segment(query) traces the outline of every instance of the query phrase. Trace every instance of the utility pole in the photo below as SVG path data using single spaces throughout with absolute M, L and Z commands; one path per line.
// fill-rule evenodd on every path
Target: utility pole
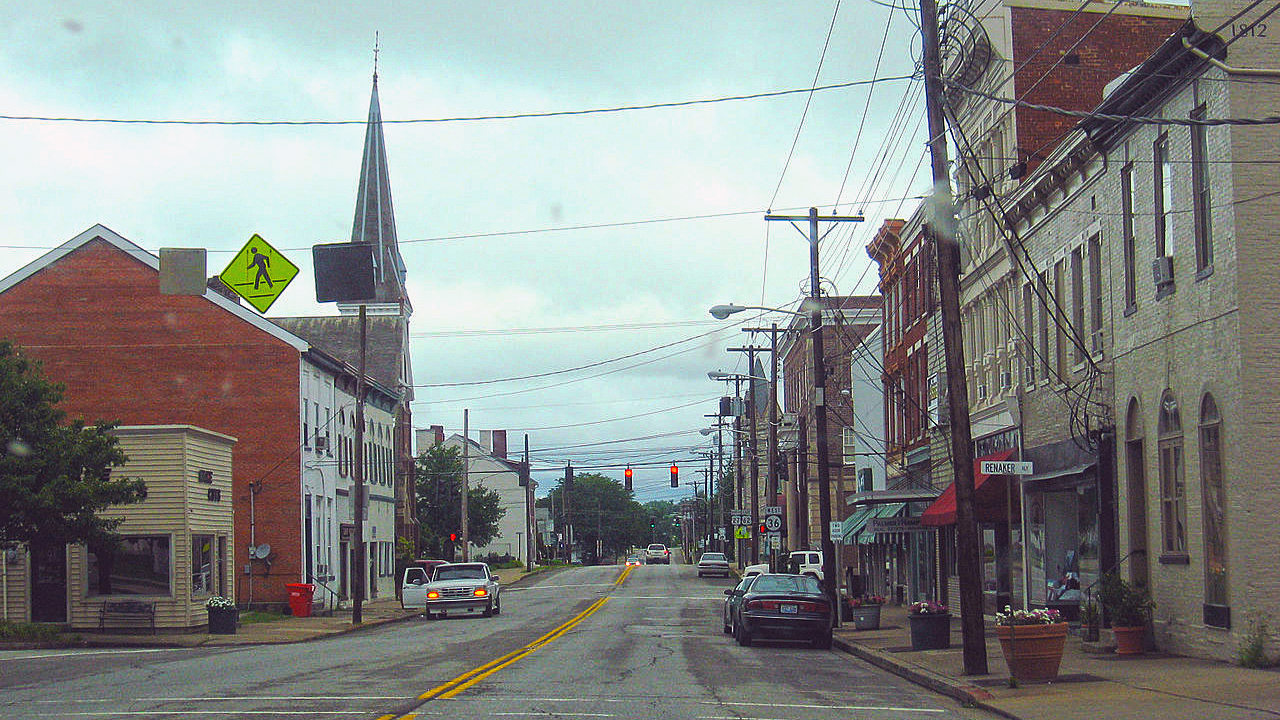
M 794 227 L 803 234 L 795 222 L 807 220 L 809 228 L 810 256 L 810 320 L 813 356 L 815 429 L 817 445 L 820 501 L 819 506 L 823 560 L 824 589 L 828 595 L 832 608 L 836 608 L 834 625 L 839 626 L 839 604 L 835 549 L 830 530 L 831 513 L 829 446 L 825 397 L 825 361 L 823 353 L 821 294 L 819 276 L 819 242 L 825 235 L 819 236 L 818 222 L 842 223 L 847 222 L 863 222 L 863 216 L 819 216 L 817 208 L 811 207 L 807 216 L 787 216 L 765 215 L 766 220 L 791 222 Z
M 535 485 L 531 478 L 529 448 L 529 438 L 526 432 L 524 436 L 524 458 L 522 470 L 525 482 L 526 557 L 526 572 L 533 572 L 534 558 L 537 546 L 534 534 L 534 519 L 533 514 Z
M 951 425 L 950 442 L 956 502 L 957 561 L 963 643 L 964 673 L 970 676 L 988 673 L 982 613 L 981 565 L 974 502 L 973 455 L 959 305 L 959 248 L 954 233 L 954 214 L 948 170 L 945 118 L 942 103 L 941 67 L 936 0 L 921 0 L 920 5 L 926 104 L 933 184 L 934 219 L 926 227 L 934 241 L 937 258 L 939 292 L 942 316 L 943 346 L 947 377 L 949 415 Z
M 365 596 L 366 578 L 366 558 L 363 517 L 364 513 L 364 457 L 364 431 L 365 419 L 364 415 L 367 326 L 366 306 L 362 303 L 359 308 L 360 347 L 356 393 L 354 470 L 353 475 L 355 490 L 353 502 L 355 558 L 352 578 L 355 585 L 353 589 L 353 624 L 362 624 L 362 607 Z
M 777 400 L 778 384 L 778 363 L 777 340 L 779 331 L 777 323 L 772 323 L 770 328 L 742 328 L 747 332 L 770 332 L 771 373 L 770 378 L 770 393 L 767 448 L 768 466 L 766 477 L 766 505 L 782 505 L 778 500 L 779 487 L 778 468 L 778 404 Z M 778 569 L 775 561 L 773 568 Z
M 750 453 L 750 513 L 751 517 L 750 540 L 750 556 L 752 565 L 759 563 L 759 474 L 756 417 L 758 410 L 756 404 L 755 381 L 763 379 L 754 376 L 756 353 L 765 350 L 761 347 L 748 346 L 737 348 L 727 348 L 728 352 L 746 352 L 748 359 L 748 396 L 747 405 L 750 429 L 749 445 Z
M 469 409 L 464 409 L 463 457 L 463 481 L 460 495 L 461 509 L 460 507 L 461 526 L 459 535 L 462 548 L 462 562 L 469 562 L 468 504 L 469 484 Z

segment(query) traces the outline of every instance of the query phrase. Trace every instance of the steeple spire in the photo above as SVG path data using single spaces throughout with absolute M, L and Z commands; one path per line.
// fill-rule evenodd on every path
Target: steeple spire
M 378 303 L 397 304 L 407 314 L 409 306 L 405 285 L 406 267 L 398 248 L 378 92 L 377 56 L 380 51 L 375 37 L 373 82 L 351 241 L 372 243 L 375 250 L 375 277 L 376 299 Z

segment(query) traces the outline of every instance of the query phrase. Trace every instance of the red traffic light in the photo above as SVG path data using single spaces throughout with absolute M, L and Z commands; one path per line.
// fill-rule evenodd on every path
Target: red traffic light
M 673 463 L 670 469 L 670 481 L 671 487 L 678 487 L 678 474 L 679 470 L 677 465 Z
M 624 477 L 625 481 L 624 486 L 627 491 L 631 491 L 633 488 L 633 470 L 628 466 L 624 471 Z
M 450 533 L 450 534 L 449 538 L 450 542 L 456 542 L 458 538 L 458 534 L 456 533 Z
M 762 535 L 766 533 L 766 527 L 763 523 L 759 525 L 759 533 Z

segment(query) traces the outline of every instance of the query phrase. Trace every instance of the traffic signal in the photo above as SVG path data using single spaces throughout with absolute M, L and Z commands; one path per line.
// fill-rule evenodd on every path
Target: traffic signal
M 758 528 L 758 531 L 760 535 L 764 535 L 766 532 L 766 527 L 764 523 L 761 523 Z
M 655 529 L 656 527 L 656 521 L 651 519 L 650 525 L 651 529 Z
M 631 468 L 627 467 L 624 472 L 625 488 L 628 491 L 632 491 L 633 487 L 633 472 Z
M 458 538 L 458 534 L 456 533 L 450 533 L 449 539 L 451 543 L 453 542 L 457 542 Z
M 574 476 L 574 472 L 572 466 L 566 464 L 564 480 L 564 490 L 571 490 L 573 486 Z
M 670 469 L 670 486 L 674 488 L 678 486 L 678 474 L 679 470 L 677 465 L 673 463 Z

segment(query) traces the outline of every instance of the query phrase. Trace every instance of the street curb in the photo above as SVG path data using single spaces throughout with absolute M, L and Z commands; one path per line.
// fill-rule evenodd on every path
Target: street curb
M 900 662 L 886 653 L 864 647 L 838 637 L 833 637 L 833 646 L 840 650 L 919 685 L 952 698 L 967 706 L 976 707 L 1012 720 L 1022 720 L 1019 716 L 992 705 L 987 701 L 995 699 L 991 693 L 983 689 L 928 670 L 920 667 Z

